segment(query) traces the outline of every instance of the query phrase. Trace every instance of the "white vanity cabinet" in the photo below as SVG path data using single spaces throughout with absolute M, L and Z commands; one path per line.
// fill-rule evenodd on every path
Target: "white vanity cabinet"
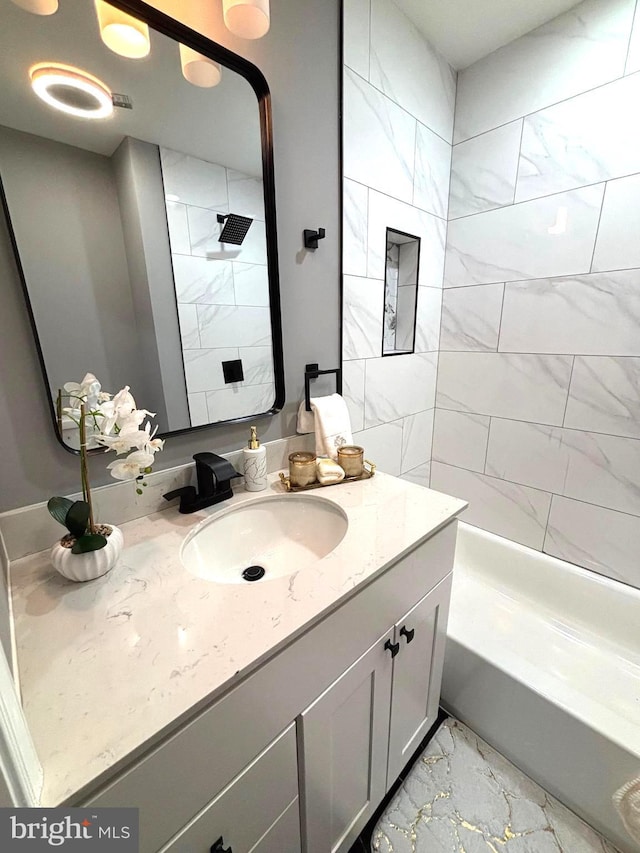
M 456 531 L 455 520 L 394 563 L 245 678 L 134 763 L 94 795 L 77 803 L 99 806 L 137 806 L 140 810 L 140 853 L 209 853 L 209 849 L 244 853 L 346 853 L 437 716 Z

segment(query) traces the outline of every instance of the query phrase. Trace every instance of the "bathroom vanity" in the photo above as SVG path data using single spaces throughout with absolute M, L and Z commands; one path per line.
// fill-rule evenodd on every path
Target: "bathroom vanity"
M 185 518 L 172 509 L 122 526 L 127 546 L 120 565 L 107 577 L 83 586 L 68 584 L 52 575 L 43 554 L 14 563 L 14 604 L 24 707 L 45 772 L 44 805 L 139 806 L 142 853 L 212 850 L 262 853 L 347 851 L 436 718 L 438 707 L 456 530 L 455 516 L 466 506 L 463 502 L 378 473 L 373 480 L 323 490 L 322 496 L 349 521 L 343 539 L 330 553 L 296 572 L 251 584 L 214 582 L 186 570 L 180 558 L 182 543 L 195 523 L 263 498 L 238 490 L 229 506 Z M 272 481 L 270 494 L 279 495 L 281 486 Z

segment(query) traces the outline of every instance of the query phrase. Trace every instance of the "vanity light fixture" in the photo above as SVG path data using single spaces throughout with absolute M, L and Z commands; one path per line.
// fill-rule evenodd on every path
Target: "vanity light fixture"
M 50 15 L 55 13 L 58 8 L 58 0 L 12 0 L 13 3 L 23 9 L 34 14 L 43 15 Z
M 269 0 L 223 0 L 223 16 L 226 27 L 234 34 L 246 39 L 259 39 L 269 31 L 270 21 Z
M 214 87 L 220 83 L 222 74 L 220 65 L 216 62 L 188 47 L 180 43 L 179 48 L 182 71 L 183 75 L 188 82 L 196 86 L 204 88 Z
M 31 85 L 35 93 L 47 104 L 72 116 L 93 119 L 105 118 L 112 115 L 114 107 L 111 93 L 106 85 L 89 73 L 77 68 L 56 63 L 47 62 L 34 65 L 29 70 Z
M 107 47 L 119 55 L 133 59 L 145 58 L 150 53 L 150 38 L 148 25 L 132 16 L 112 6 L 104 0 L 95 0 L 95 6 L 102 40 Z

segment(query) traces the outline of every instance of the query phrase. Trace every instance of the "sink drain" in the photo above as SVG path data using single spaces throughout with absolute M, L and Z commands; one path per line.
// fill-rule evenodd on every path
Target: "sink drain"
M 256 565 L 247 568 L 243 570 L 242 575 L 243 579 L 249 582 L 256 581 L 262 578 L 265 574 L 265 570 L 263 567 Z

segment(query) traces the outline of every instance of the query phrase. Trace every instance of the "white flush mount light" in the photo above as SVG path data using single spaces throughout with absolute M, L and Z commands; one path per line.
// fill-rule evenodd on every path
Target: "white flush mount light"
M 63 112 L 76 117 L 98 119 L 109 117 L 114 111 L 111 93 L 104 83 L 81 69 L 54 63 L 40 63 L 30 68 L 29 73 L 33 90 L 45 103 Z
M 182 74 L 188 82 L 199 87 L 207 88 L 217 86 L 221 79 L 221 68 L 218 63 L 182 44 L 179 45 Z
M 246 39 L 257 39 L 263 36 L 268 32 L 270 23 L 269 0 L 223 0 L 223 11 L 224 23 L 232 33 Z
M 101 0 L 95 0 L 96 11 L 102 40 L 107 47 L 119 55 L 133 59 L 145 58 L 150 53 L 150 40 L 149 29 L 147 24 Z
M 58 0 L 12 0 L 13 3 L 23 9 L 34 14 L 43 15 L 50 15 L 55 13 L 58 8 Z

